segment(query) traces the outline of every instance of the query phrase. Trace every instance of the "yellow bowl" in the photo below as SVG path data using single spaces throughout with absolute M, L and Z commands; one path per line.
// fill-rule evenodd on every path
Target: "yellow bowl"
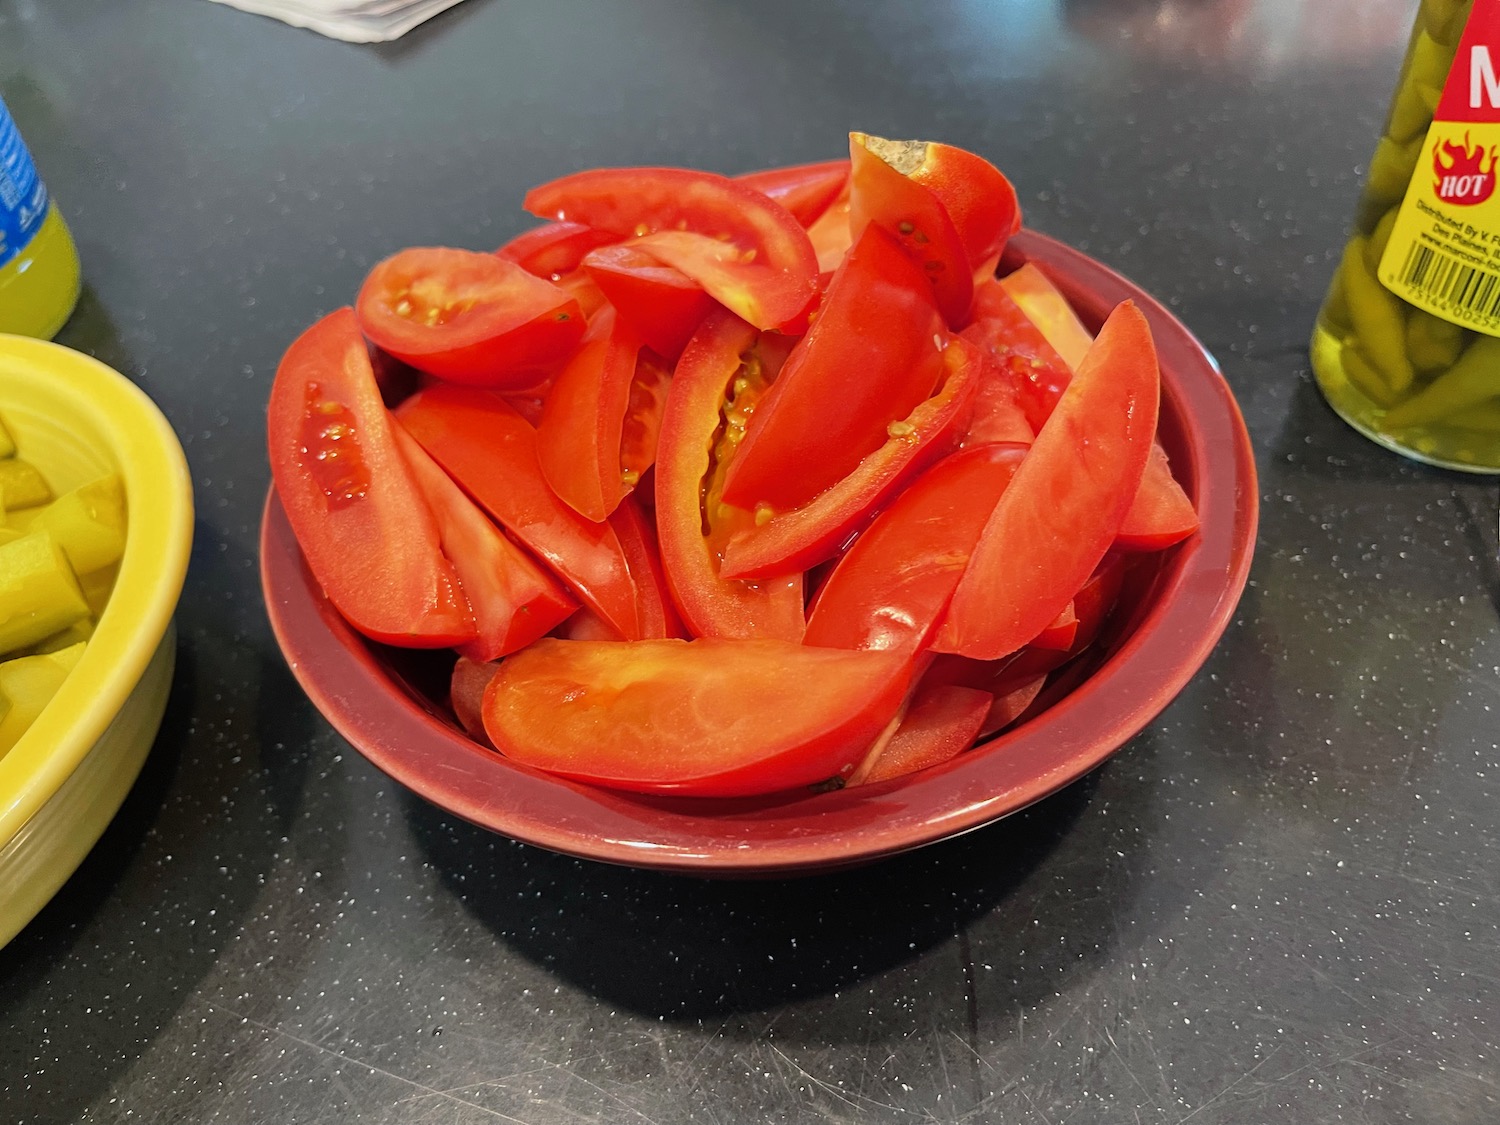
M 185 576 L 193 529 L 191 482 L 183 452 L 169 424 L 147 396 L 123 376 L 95 360 L 54 344 L 0 333 L 0 416 L 15 438 L 20 456 L 36 465 L 58 493 L 115 470 L 122 475 L 128 508 L 127 540 L 114 590 L 80 661 L 34 724 L 0 760 L 0 947 L 9 941 L 57 891 L 104 831 L 139 772 L 160 725 L 172 678 L 176 642 L 172 619 Z

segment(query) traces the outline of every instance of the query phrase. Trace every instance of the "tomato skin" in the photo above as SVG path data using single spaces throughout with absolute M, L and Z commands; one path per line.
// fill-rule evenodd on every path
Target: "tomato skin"
M 642 250 L 630 245 L 615 245 L 585 255 L 583 266 L 621 318 L 635 328 L 648 347 L 668 360 L 676 360 L 693 332 L 716 303 L 701 285 L 672 267 L 663 265 Z
M 618 241 L 618 236 L 577 223 L 552 222 L 522 233 L 495 251 L 497 256 L 514 262 L 531 274 L 554 282 L 579 268 L 585 256 L 594 249 L 610 245 Z
M 973 400 L 978 368 L 983 358 L 965 342 L 954 337 L 942 354 L 945 375 L 937 394 L 920 404 L 899 424 L 901 429 L 861 461 L 853 472 L 800 508 L 774 515 L 765 523 L 753 522 L 731 536 L 725 548 L 722 572 L 726 577 L 763 578 L 793 570 L 801 572 L 829 558 L 917 473 L 957 445 Z
M 499 667 L 498 663 L 477 661 L 461 655 L 456 662 L 450 677 L 449 701 L 455 717 L 467 735 L 476 742 L 494 749 L 484 729 L 482 705 L 484 690 Z
M 448 248 L 407 248 L 377 264 L 365 280 L 355 304 L 360 327 L 374 344 L 420 371 L 451 382 L 509 390 L 521 389 L 539 383 L 568 357 L 583 334 L 586 320 L 577 299 L 513 262 L 493 255 Z
M 778 510 L 797 508 L 854 471 L 861 460 L 888 440 L 887 426 L 904 418 L 934 391 L 944 367 L 941 348 L 946 332 L 922 274 L 885 230 L 868 226 L 830 282 L 814 324 L 793 348 L 776 380 L 747 423 L 744 439 L 725 478 L 724 499 L 747 510 L 762 504 Z
M 476 628 L 454 569 L 442 553 L 437 523 L 397 446 L 353 310 L 344 307 L 314 324 L 291 345 L 278 367 L 269 401 L 267 424 L 269 458 L 277 493 L 309 567 L 330 600 L 356 630 L 377 641 L 414 647 L 444 647 L 472 640 Z
M 536 435 L 537 454 L 542 473 L 557 496 L 585 518 L 595 523 L 605 520 L 634 485 L 626 486 L 620 461 L 624 422 L 642 343 L 632 328 L 607 309 L 594 319 L 581 347 L 559 374 L 544 401 Z
M 866 145 L 871 139 L 864 134 L 850 133 L 851 164 L 850 231 L 855 240 L 872 221 L 897 238 L 906 254 L 922 269 L 932 286 L 936 303 L 950 327 L 958 331 L 967 324 L 973 293 L 972 271 L 959 234 L 938 196 L 928 187 L 904 175 Z
M 541 217 L 580 223 L 627 238 L 651 236 L 636 243 L 653 256 L 699 282 L 715 299 L 759 328 L 773 328 L 796 321 L 814 298 L 818 269 L 809 238 L 797 220 L 784 208 L 753 188 L 711 173 L 669 168 L 620 168 L 579 172 L 532 189 L 523 201 L 527 210 Z
M 721 575 L 719 535 L 712 526 L 706 535 L 703 508 L 704 483 L 711 473 L 716 438 L 721 428 L 723 407 L 746 356 L 756 344 L 757 330 L 724 309 L 711 313 L 686 347 L 674 373 L 662 423 L 656 467 L 656 510 L 662 562 L 674 601 L 690 631 L 701 636 L 740 637 L 772 637 L 799 642 L 804 629 L 801 573 L 759 582 L 732 581 Z
M 635 587 L 618 537 L 608 524 L 590 522 L 558 499 L 543 477 L 538 460 L 535 429 L 497 394 L 473 388 L 434 383 L 403 402 L 396 415 L 405 428 L 471 497 L 534 554 L 546 562 L 586 606 L 594 610 L 624 637 L 639 636 Z
M 924 648 L 938 625 L 993 508 L 1010 483 L 1027 450 L 1021 445 L 977 446 L 949 455 L 917 479 L 884 510 L 844 554 L 813 601 L 804 643 L 831 647 L 892 650 L 914 655 Z
M 661 561 L 659 548 L 651 519 L 641 510 L 636 494 L 625 497 L 608 519 L 618 538 L 637 591 L 637 609 L 640 639 L 682 638 L 687 634 L 673 604 Z
M 1198 530 L 1199 521 L 1195 508 L 1183 489 L 1173 476 L 1167 456 L 1159 443 L 1153 443 L 1139 489 L 1126 516 L 1114 545 L 1122 549 L 1155 551 L 1161 550 L 1185 539 Z
M 971 747 L 990 713 L 993 697 L 986 691 L 950 685 L 919 686 L 893 734 L 871 761 L 861 764 L 858 777 L 849 784 L 867 784 L 894 779 L 948 761 Z
M 915 166 L 908 174 L 914 181 L 930 189 L 939 198 L 958 232 L 968 260 L 973 270 L 980 270 L 988 263 L 991 273 L 1009 238 L 1021 228 L 1021 213 L 1014 187 L 996 167 L 976 154 L 954 146 L 933 142 L 911 142 L 920 149 L 913 154 Z
M 706 638 L 693 641 L 586 642 L 545 639 L 505 661 L 486 691 L 483 702 L 485 727 L 498 751 L 519 763 L 595 784 L 634 791 L 706 796 L 746 796 L 784 791 L 847 775 L 902 701 L 911 672 L 910 662 L 897 654 L 817 649 L 785 641 Z
M 538 639 L 579 608 L 552 577 L 503 535 L 397 421 L 390 427 L 397 445 L 438 522 L 441 547 L 457 572 L 476 624 L 476 637 L 457 646 L 461 655 L 482 662 L 493 661 Z
M 934 650 L 990 660 L 1021 648 L 1051 622 L 1090 576 L 1116 536 L 1140 483 L 1156 428 L 1159 397 L 1159 371 L 1148 324 L 1134 304 L 1127 301 L 1116 308 L 995 508 L 964 573 L 933 644 Z
M 761 192 L 785 208 L 804 228 L 809 227 L 826 212 L 845 190 L 849 181 L 850 164 L 846 159 L 825 162 L 783 167 L 739 175 L 736 181 Z

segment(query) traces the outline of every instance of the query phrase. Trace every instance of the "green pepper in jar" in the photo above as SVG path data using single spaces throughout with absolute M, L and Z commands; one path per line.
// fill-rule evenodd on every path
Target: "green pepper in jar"
M 1417 394 L 1389 410 L 1383 420 L 1382 429 L 1394 430 L 1441 421 L 1463 424 L 1461 412 L 1500 395 L 1500 338 L 1480 335 L 1464 352 L 1452 366 Z

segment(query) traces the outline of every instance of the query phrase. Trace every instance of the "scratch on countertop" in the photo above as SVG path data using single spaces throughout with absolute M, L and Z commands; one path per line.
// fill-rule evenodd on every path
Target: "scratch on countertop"
M 497 1120 L 517 1125 L 531 1125 L 524 1121 L 469 1100 L 463 1099 L 337 1051 L 252 1018 L 237 1011 L 200 998 L 202 1004 L 222 1014 L 233 1017 L 272 1036 L 292 1042 L 321 1054 L 365 1069 L 373 1073 L 421 1091 L 421 1096 L 440 1099 L 477 1110 Z

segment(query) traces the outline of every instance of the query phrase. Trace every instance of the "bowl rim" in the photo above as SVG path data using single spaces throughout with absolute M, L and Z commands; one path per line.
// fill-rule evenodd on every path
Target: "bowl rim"
M 52 342 L 0 333 L 0 382 L 40 401 L 65 401 L 68 420 L 83 419 L 107 441 L 109 458 L 119 467 L 127 498 L 127 536 L 115 584 L 81 660 L 31 726 L 0 759 L 0 846 L 11 840 L 68 779 L 108 727 L 145 670 L 168 627 L 185 581 L 193 533 L 193 495 L 186 457 L 170 424 L 147 394 L 118 371 L 93 358 Z
M 1096 327 L 1118 301 L 1133 299 L 1149 320 L 1161 359 L 1163 396 L 1178 416 L 1201 522 L 1198 534 L 1169 551 L 1167 588 L 1116 651 L 1079 686 L 1030 722 L 942 765 L 890 782 L 777 802 L 658 800 L 583 785 L 517 765 L 476 744 L 400 686 L 320 592 L 297 548 L 273 488 L 268 492 L 261 536 L 262 582 L 272 628 L 292 671 L 316 707 L 347 741 L 385 773 L 439 807 L 498 833 L 560 853 L 625 865 L 713 876 L 805 873 L 869 861 L 971 831 L 1042 799 L 1097 767 L 1155 718 L 1197 672 L 1227 626 L 1248 577 L 1258 521 L 1258 493 L 1253 452 L 1244 421 L 1214 358 L 1165 307 L 1122 276 L 1082 253 L 1034 231 L 1020 231 L 1010 244 L 1006 265 L 1038 260 L 1086 320 Z M 832 834 L 818 822 L 842 813 L 854 825 Z M 337 663 L 322 658 L 330 642 L 354 657 Z M 714 808 L 713 816 L 694 816 L 694 808 Z

